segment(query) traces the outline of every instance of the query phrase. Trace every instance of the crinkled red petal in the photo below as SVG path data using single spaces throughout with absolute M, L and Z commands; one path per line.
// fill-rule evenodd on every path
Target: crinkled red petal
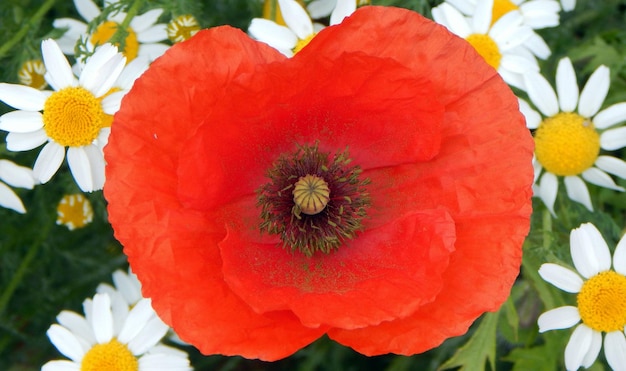
M 414 197 L 408 199 L 401 193 L 389 194 L 389 202 L 410 203 L 417 207 L 443 207 L 449 211 L 456 224 L 457 242 L 445 278 L 443 290 L 434 301 L 420 308 L 409 317 L 357 330 L 332 329 L 329 334 L 332 338 L 365 354 L 371 355 L 387 353 L 413 354 L 433 348 L 449 337 L 463 334 L 474 320 L 483 312 L 497 310 L 507 297 L 518 272 L 521 261 L 521 246 L 529 227 L 532 172 L 531 163 L 533 144 L 517 106 L 517 100 L 493 69 L 484 64 L 480 57 L 466 43 L 439 26 L 414 13 L 401 10 L 370 7 L 345 20 L 341 27 L 330 28 L 321 33 L 296 57 L 307 58 L 309 54 L 323 53 L 337 56 L 353 50 L 393 59 L 429 77 L 436 88 L 436 93 L 447 108 L 441 150 L 431 161 L 419 165 L 419 170 L 395 168 L 393 172 L 403 171 L 414 180 Z M 400 47 L 394 43 L 399 35 L 415 43 L 415 47 Z M 369 38 L 362 35 L 378 35 Z
M 109 219 L 115 230 L 115 236 L 124 246 L 133 270 L 142 282 L 144 295 L 151 298 L 154 307 L 164 321 L 172 325 L 182 339 L 192 343 L 204 353 L 234 355 L 273 360 L 285 357 L 321 336 L 327 329 L 303 327 L 293 313 L 284 311 L 259 315 L 230 291 L 221 274 L 221 260 L 217 244 L 225 235 L 224 228 L 202 214 L 182 206 L 177 197 L 177 167 L 181 150 L 187 139 L 202 122 L 208 111 L 220 102 L 224 86 L 241 74 L 253 73 L 257 65 L 284 59 L 281 55 L 268 47 L 254 42 L 239 31 L 226 27 L 201 32 L 192 40 L 174 46 L 136 82 L 132 93 L 125 97 L 122 108 L 116 116 L 109 142 L 105 150 L 108 180 L 104 192 L 108 202 Z
M 306 326 L 318 326 L 322 324 L 349 329 L 362 327 L 410 315 L 419 307 L 434 300 L 443 285 L 442 274 L 446 269 L 454 241 L 454 224 L 445 211 L 440 209 L 422 211 L 396 218 L 390 223 L 377 228 L 367 230 L 332 254 L 318 254 L 309 258 L 298 252 L 292 252 L 278 247 L 275 239 L 255 243 L 239 232 L 249 219 L 259 218 L 256 214 L 247 213 L 220 244 L 222 254 L 224 278 L 229 285 L 241 298 L 258 312 L 290 309 Z

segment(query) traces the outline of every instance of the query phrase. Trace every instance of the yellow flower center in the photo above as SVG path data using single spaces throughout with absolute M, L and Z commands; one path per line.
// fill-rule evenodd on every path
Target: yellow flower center
M 470 34 L 466 39 L 474 48 L 485 60 L 489 65 L 498 70 L 502 56 L 502 55 L 495 41 L 489 36 L 485 34 Z
M 300 51 L 315 37 L 316 33 L 313 33 L 309 35 L 304 39 L 298 39 L 297 43 L 293 50 L 294 54 L 298 53 Z
M 63 146 L 68 146 L 77 147 L 91 144 L 97 137 L 99 132 L 102 127 L 102 119 L 104 115 L 100 100 L 87 90 L 81 87 L 68 87 L 53 93 L 45 102 L 43 116 L 44 129 L 47 135 L 57 143 Z
M 110 21 L 106 21 L 99 25 L 91 37 L 91 43 L 95 45 L 102 45 L 110 40 L 116 32 L 119 26 L 116 22 Z M 139 45 L 136 33 L 131 28 L 127 28 L 128 35 L 125 37 L 123 49 L 121 51 L 127 59 L 127 63 L 136 58 L 138 54 Z M 121 47 L 117 43 L 116 46 Z
M 576 113 L 563 113 L 544 119 L 535 132 L 535 152 L 537 160 L 547 171 L 560 176 L 570 176 L 579 174 L 591 167 L 597 158 L 600 150 L 600 137 L 592 123 Z
M 313 175 L 308 174 L 296 181 L 293 191 L 292 190 L 294 202 L 301 212 L 308 215 L 314 215 L 320 213 L 327 205 L 330 199 L 330 190 L 323 178 Z
M 20 84 L 32 87 L 36 89 L 43 89 L 48 85 L 44 77 L 46 70 L 44 65 L 41 60 L 29 60 L 24 63 L 21 67 L 18 73 L 18 77 Z
M 171 41 L 175 43 L 184 41 L 190 38 L 197 33 L 201 29 L 196 19 L 191 15 L 182 15 L 177 17 L 168 23 L 167 27 L 167 31 L 168 37 Z
M 72 195 L 67 195 L 62 198 L 57 207 L 57 217 L 56 224 L 61 225 L 65 225 L 69 230 L 73 230 L 77 228 L 81 228 L 90 223 L 93 219 L 93 210 L 89 201 L 81 194 L 74 194 Z
M 606 332 L 619 331 L 623 331 L 626 324 L 626 277 L 613 271 L 606 271 L 598 274 L 586 281 L 577 296 L 578 308 L 581 318 L 584 324 L 597 331 Z
M 126 345 L 122 344 L 116 339 L 112 339 L 111 341 L 105 344 L 97 344 L 90 349 L 82 359 L 80 371 L 100 371 L 104 370 L 119 371 L 137 371 L 139 368 L 138 361 Z
M 500 18 L 504 15 L 514 10 L 518 10 L 519 8 L 518 6 L 509 0 L 494 0 L 492 12 L 492 25 Z

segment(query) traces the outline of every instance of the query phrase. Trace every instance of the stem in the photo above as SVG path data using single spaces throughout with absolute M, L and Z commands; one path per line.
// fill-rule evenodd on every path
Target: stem
M 552 241 L 552 216 L 550 212 L 547 208 L 543 208 L 542 213 L 542 239 L 543 243 L 542 245 L 544 249 L 549 249 Z
M 44 240 L 47 237 L 50 226 L 48 225 L 42 232 L 36 240 L 32 243 L 14 275 L 0 297 L 0 316 L 3 314 L 13 294 L 21 282 L 30 264 L 36 256 L 38 251 Z
M 38 23 L 48 10 L 50 10 L 56 1 L 57 0 L 46 0 L 44 3 L 37 11 L 28 22 L 25 23 L 14 36 L 1 46 L 0 47 L 0 58 L 3 58 L 6 53 L 12 49 L 15 45 L 19 43 L 22 38 L 27 34 L 29 30 L 34 24 Z
M 124 19 L 119 25 L 115 33 L 108 42 L 114 45 L 119 45 L 119 50 L 124 50 L 125 46 L 125 40 L 128 34 L 127 28 L 128 28 L 132 20 L 137 14 L 140 8 L 143 3 L 143 0 L 135 0 L 131 6 L 128 10 Z

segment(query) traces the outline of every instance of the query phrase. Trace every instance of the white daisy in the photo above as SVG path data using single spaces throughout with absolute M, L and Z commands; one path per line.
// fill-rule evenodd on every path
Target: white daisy
M 19 188 L 31 189 L 35 186 L 35 181 L 32 170 L 26 167 L 20 166 L 8 160 L 0 159 L 0 206 L 6 208 L 11 209 L 19 213 L 25 214 L 26 210 L 20 198 L 8 185 Z
M 111 297 L 112 303 L 112 310 L 117 313 L 119 317 L 124 318 L 127 312 L 127 308 L 133 308 L 143 297 L 141 291 L 141 284 L 137 277 L 129 268 L 127 273 L 121 270 L 117 270 L 112 274 L 113 286 L 104 282 L 98 286 L 96 290 L 99 293 L 106 293 Z M 175 332 L 170 327 L 167 338 L 181 345 L 190 345 L 181 340 Z
M 466 17 L 457 9 L 445 2 L 431 10 L 435 21 L 445 26 L 452 32 L 468 41 L 485 60 L 490 65 L 495 68 L 502 77 L 508 84 L 524 90 L 523 74 L 529 71 L 540 71 L 535 57 L 527 50 L 521 47 L 532 37 L 533 32 L 530 27 L 523 25 L 523 16 L 518 12 L 509 12 L 503 16 L 491 26 L 493 0 L 481 0 L 470 18 Z
M 62 311 L 57 317 L 58 324 L 53 324 L 46 333 L 55 347 L 70 360 L 57 360 L 48 362 L 42 367 L 42 371 L 86 370 L 90 371 L 109 370 L 130 370 L 145 371 L 158 369 L 171 370 L 191 370 L 187 354 L 178 350 L 158 344 L 167 332 L 167 327 L 152 310 L 149 299 L 142 299 L 133 307 L 125 318 L 118 317 L 111 307 L 111 300 L 108 294 L 96 294 L 93 299 L 84 301 L 85 317 L 70 311 Z
M 110 44 L 102 45 L 88 61 L 78 80 L 75 76 L 67 60 L 54 40 L 49 39 L 42 42 L 42 51 L 44 63 L 47 71 L 46 79 L 55 92 L 42 91 L 26 86 L 0 83 L 0 99 L 17 110 L 0 116 L 0 129 L 9 132 L 6 139 L 8 149 L 12 151 L 28 151 L 46 143 L 39 154 L 33 168 L 35 178 L 42 183 L 48 182 L 57 171 L 65 157 L 65 147 L 68 147 L 67 156 L 69 167 L 74 178 L 81 190 L 87 192 L 102 189 L 104 182 L 104 161 L 101 145 L 107 139 L 109 132 L 105 127 L 107 115 L 113 115 L 119 107 L 123 92 L 118 92 L 105 96 L 115 83 L 125 64 L 125 58 Z
M 581 322 L 574 330 L 565 349 L 565 362 L 567 370 L 576 370 L 581 366 L 588 368 L 594 363 L 602 347 L 602 333 L 604 333 L 604 352 L 609 365 L 615 370 L 626 370 L 626 340 L 624 332 L 626 324 L 626 238 L 622 238 L 615 249 L 612 261 L 614 270 L 611 270 L 611 257 L 609 249 L 601 234 L 593 224 L 585 223 L 570 233 L 570 249 L 573 262 L 577 272 L 556 264 L 547 263 L 540 266 L 539 273 L 544 280 L 564 291 L 577 294 L 577 306 L 564 306 L 547 311 L 538 318 L 539 332 L 569 328 Z
M 626 127 L 611 128 L 626 120 L 626 102 L 618 103 L 598 112 L 608 92 L 610 81 L 609 69 L 604 66 L 598 67 L 590 77 L 580 94 L 575 73 L 571 61 L 566 57 L 559 61 L 556 76 L 556 93 L 545 78 L 538 73 L 530 73 L 525 76 L 528 96 L 540 113 L 533 110 L 527 102 L 520 100 L 520 109 L 526 118 L 527 126 L 535 131 L 535 166 L 536 194 L 541 198 L 554 216 L 553 209 L 558 190 L 558 177 L 564 177 L 564 182 L 569 198 L 586 206 L 589 210 L 593 210 L 589 193 L 584 181 L 603 187 L 620 191 L 625 191 L 623 187 L 618 186 L 607 173 L 626 179 L 626 162 L 614 157 L 600 154 L 601 149 L 612 151 L 626 146 Z
M 261 18 L 254 18 L 249 26 L 248 31 L 252 37 L 273 47 L 288 57 L 292 56 L 308 44 L 320 29 L 316 29 L 310 17 L 305 9 L 294 0 L 278 0 L 281 13 L 287 27 L 278 24 L 270 20 Z M 340 23 L 346 17 L 353 13 L 356 8 L 356 2 L 352 0 L 338 0 L 336 6 L 331 15 L 330 22 L 331 26 Z
M 74 0 L 75 7 L 80 15 L 87 23 L 71 18 L 56 19 L 53 23 L 54 28 L 67 29 L 64 34 L 58 41 L 59 45 L 65 54 L 74 56 L 77 43 L 81 38 L 86 38 L 86 43 L 89 51 L 93 51 L 96 45 L 102 45 L 110 39 L 124 20 L 127 14 L 124 12 L 112 11 L 104 22 L 97 25 L 93 33 L 88 34 L 88 23 L 100 16 L 103 11 L 91 0 Z M 159 42 L 168 38 L 165 24 L 156 23 L 164 9 L 152 9 L 140 15 L 133 17 L 127 30 L 128 32 L 122 52 L 129 62 L 139 56 L 146 56 L 152 61 L 163 54 L 170 46 Z M 113 7 L 119 7 L 119 0 L 104 0 L 104 8 Z
M 551 27 L 559 26 L 559 12 L 561 8 L 557 0 L 494 0 L 492 10 L 492 23 L 494 23 L 508 12 L 515 11 L 519 12 L 523 18 L 523 24 L 535 29 L 541 29 Z M 481 0 L 445 0 L 464 14 L 470 16 L 474 14 L 477 4 Z
M 337 6 L 341 1 L 354 1 L 357 7 L 368 5 L 370 4 L 370 0 L 314 0 L 307 3 L 306 8 L 308 12 L 312 19 L 319 19 L 324 18 L 330 16 Z

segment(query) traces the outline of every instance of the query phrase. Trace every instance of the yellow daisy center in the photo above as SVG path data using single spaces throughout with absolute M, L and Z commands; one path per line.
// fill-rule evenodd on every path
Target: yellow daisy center
M 182 15 L 177 17 L 167 24 L 167 31 L 168 37 L 171 41 L 175 43 L 184 41 L 190 38 L 194 35 L 200 30 L 200 26 L 195 18 L 191 15 Z
M 82 359 L 80 371 L 100 371 L 104 370 L 121 371 L 137 371 L 139 368 L 138 361 L 126 345 L 122 344 L 116 339 L 112 339 L 111 341 L 105 344 L 97 344 L 90 349 Z
M 298 39 L 297 43 L 293 50 L 294 54 L 298 53 L 300 51 L 315 37 L 316 33 L 312 33 L 304 39 Z
M 485 60 L 489 65 L 498 70 L 502 56 L 502 55 L 496 42 L 489 36 L 485 34 L 470 34 L 466 39 L 474 48 Z
M 563 113 L 544 119 L 535 132 L 535 153 L 538 161 L 547 171 L 560 176 L 567 176 L 578 175 L 592 166 L 597 158 L 600 150 L 600 137 L 592 122 L 575 113 Z
M 43 89 L 48 85 L 44 77 L 46 70 L 44 65 L 41 60 L 29 60 L 24 63 L 21 67 L 18 73 L 18 77 L 20 84 L 32 87 L 36 89 Z
M 492 12 L 492 25 L 500 18 L 504 15 L 514 10 L 518 10 L 519 8 L 518 6 L 509 0 L 494 0 Z
M 97 137 L 99 132 L 102 127 L 102 118 L 104 115 L 100 100 L 95 97 L 91 92 L 81 87 L 68 87 L 53 93 L 45 102 L 43 115 L 44 129 L 47 135 L 57 143 L 63 146 L 68 146 L 77 147 L 91 144 Z
M 586 281 L 577 296 L 578 308 L 581 318 L 584 324 L 597 331 L 606 332 L 619 331 L 623 331 L 626 324 L 626 277 L 613 271 L 604 271 Z
M 102 45 L 110 40 L 116 32 L 119 26 L 116 22 L 110 21 L 106 21 L 99 25 L 91 37 L 91 43 L 95 45 Z M 136 33 L 129 27 L 127 30 L 128 34 L 124 41 L 124 46 L 121 51 L 127 59 L 127 63 L 136 58 L 138 54 L 139 44 Z
M 93 210 L 89 201 L 81 194 L 74 194 L 72 195 L 67 195 L 62 198 L 57 207 L 57 217 L 56 224 L 61 225 L 65 225 L 69 230 L 73 230 L 77 228 L 81 228 L 90 223 L 93 219 Z

